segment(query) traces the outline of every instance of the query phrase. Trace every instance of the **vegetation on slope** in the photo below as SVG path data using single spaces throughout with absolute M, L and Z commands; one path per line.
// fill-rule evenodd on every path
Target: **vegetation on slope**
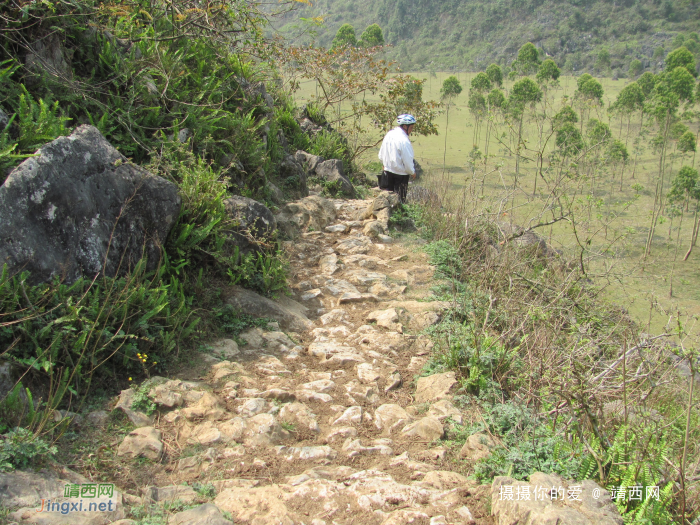
M 369 3 L 354 1 L 320 0 L 309 7 L 287 14 L 280 28 L 283 34 L 307 43 L 314 42 L 323 47 L 329 47 L 341 25 L 350 24 L 358 34 L 374 22 L 382 28 L 386 42 L 394 46 L 387 57 L 398 60 L 404 70 L 484 70 L 492 61 L 509 67 L 523 43 L 533 42 L 543 56 L 550 57 L 565 71 L 579 73 L 587 71 L 595 74 L 625 76 L 630 68 L 657 71 L 668 52 L 684 44 L 696 55 L 700 50 L 697 28 L 700 7 L 695 1 L 647 0 L 634 1 L 570 0 L 559 2 L 548 0 L 455 0 L 447 2 L 433 2 L 425 0 L 380 1 Z M 325 21 L 321 26 L 303 20 L 311 21 L 320 16 Z

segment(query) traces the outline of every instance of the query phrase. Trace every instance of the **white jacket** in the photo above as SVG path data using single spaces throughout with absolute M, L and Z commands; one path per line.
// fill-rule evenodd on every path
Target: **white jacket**
M 399 175 L 412 175 L 415 173 L 414 166 L 414 154 L 412 146 L 408 136 L 404 130 L 400 127 L 396 127 L 385 135 L 378 156 L 383 164 L 384 170 Z

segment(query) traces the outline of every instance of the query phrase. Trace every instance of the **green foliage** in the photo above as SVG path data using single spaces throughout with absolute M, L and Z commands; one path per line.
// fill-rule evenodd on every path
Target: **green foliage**
M 700 200 L 700 191 L 698 171 L 690 166 L 682 166 L 673 181 L 668 197 L 671 202 L 687 202 L 691 199 Z
M 3 436 L 3 440 L 0 446 L 0 472 L 5 472 L 17 469 L 24 469 L 37 463 L 57 453 L 57 447 L 49 445 L 43 438 L 36 436 L 30 431 L 24 428 L 19 427 L 10 431 Z
M 500 66 L 492 63 L 487 67 L 486 72 L 487 76 L 491 82 L 499 87 L 502 87 L 503 81 L 503 73 Z
M 468 106 L 470 110 L 475 116 L 478 119 L 485 114 L 487 108 L 486 105 L 486 99 L 481 93 L 477 92 L 471 92 L 468 102 Z
M 13 388 L 4 399 L 0 400 L 0 434 L 5 432 L 14 427 L 33 427 L 43 415 L 42 413 L 35 408 L 33 398 L 30 389 L 24 388 L 20 380 Z
M 526 108 L 532 106 L 542 98 L 542 91 L 534 81 L 529 78 L 523 78 L 515 83 L 512 87 L 508 99 L 508 109 L 514 116 L 519 117 L 523 114 Z
M 483 431 L 487 429 L 500 437 L 505 446 L 496 448 L 489 457 L 477 464 L 475 468 L 475 476 L 482 481 L 490 480 L 495 476 L 506 475 L 519 480 L 526 480 L 532 472 L 556 473 L 567 479 L 577 479 L 583 454 L 580 444 L 567 441 L 561 433 L 557 433 L 545 419 L 536 415 L 527 407 L 514 403 L 483 403 L 483 412 L 486 425 L 479 425 Z
M 494 89 L 488 94 L 487 99 L 489 106 L 493 108 L 503 108 L 506 103 L 506 99 L 504 93 L 499 89 Z
M 590 119 L 587 124 L 587 133 L 592 145 L 597 146 L 605 143 L 612 138 L 612 133 L 608 125 L 596 119 Z
M 456 248 L 446 240 L 439 240 L 434 242 L 430 243 L 425 246 L 425 251 L 429 254 L 431 263 L 437 267 L 438 274 L 448 278 L 456 278 L 460 276 L 462 269 L 462 260 Z
M 550 59 L 546 59 L 540 66 L 536 78 L 538 83 L 546 85 L 546 84 L 550 84 L 554 85 L 558 80 L 560 76 L 561 72 L 554 61 Z
M 539 55 L 536 47 L 532 43 L 528 42 L 521 47 L 518 52 L 517 58 L 511 66 L 515 70 L 521 75 L 528 75 L 537 71 L 540 65 Z
M 670 455 L 668 432 L 659 432 L 654 425 L 631 426 L 621 425 L 613 439 L 611 445 L 604 450 L 595 439 L 591 445 L 599 457 L 606 458 L 602 461 L 606 479 L 606 486 L 624 490 L 627 497 L 615 499 L 616 505 L 625 518 L 625 523 L 642 524 L 650 523 L 659 524 L 670 524 L 675 523 L 670 512 L 671 500 L 673 492 L 673 483 L 666 482 L 662 473 L 666 468 L 664 459 Z M 640 499 L 631 500 L 628 496 L 632 487 L 641 487 Z M 646 487 L 660 487 L 658 499 L 647 492 Z M 593 462 L 589 460 L 592 471 Z M 642 456 L 638 451 L 645 451 Z
M 146 381 L 137 388 L 134 394 L 133 401 L 130 408 L 134 410 L 142 412 L 149 416 L 155 412 L 157 405 L 148 395 L 153 386 L 150 381 Z
M 384 37 L 381 29 L 378 24 L 374 23 L 367 27 L 361 36 L 358 44 L 362 47 L 373 47 L 377 46 L 384 45 Z
M 695 152 L 697 143 L 695 135 L 690 131 L 686 131 L 678 138 L 678 142 L 677 147 L 680 152 L 685 153 Z
M 0 177 L 4 182 L 4 171 L 15 166 L 43 145 L 61 136 L 68 135 L 70 131 L 65 125 L 70 119 L 62 115 L 58 100 L 50 104 L 41 99 L 35 101 L 31 94 L 29 94 L 24 86 L 19 85 L 20 94 L 18 101 L 17 113 L 10 115 L 10 120 L 7 126 L 0 134 Z M 19 132 L 17 138 L 11 138 L 10 131 L 16 123 Z
M 355 31 L 352 25 L 346 23 L 340 26 L 332 43 L 331 48 L 332 49 L 349 46 L 353 47 L 357 45 L 357 40 L 355 35 Z
M 560 110 L 555 116 L 553 120 L 555 128 L 559 127 L 566 123 L 578 123 L 578 116 L 575 111 L 571 106 L 567 105 L 568 106 L 563 106 Z
M 634 78 L 640 75 L 643 69 L 642 63 L 639 59 L 635 59 L 630 62 L 630 64 L 628 69 L 628 73 L 630 78 Z
M 669 72 L 662 74 L 659 82 L 656 87 L 657 100 L 666 107 L 675 105 L 668 96 L 675 97 L 682 102 L 691 102 L 694 100 L 695 80 L 685 67 L 679 66 Z
M 203 497 L 211 499 L 215 497 L 217 493 L 215 486 L 211 483 L 206 483 L 196 482 L 192 484 L 193 490 L 198 494 Z
M 695 58 L 691 52 L 685 47 L 683 46 L 676 49 L 667 55 L 665 59 L 665 70 L 670 73 L 679 67 L 685 68 L 691 75 L 696 76 L 696 63 Z
M 338 133 L 333 131 L 322 130 L 311 139 L 311 144 L 308 152 L 326 159 L 339 159 L 343 161 L 346 168 L 350 167 L 351 154 L 348 148 L 347 142 L 344 137 Z
M 453 100 L 457 96 L 462 92 L 462 87 L 458 79 L 454 75 L 449 77 L 444 80 L 440 92 L 442 100 L 449 101 Z
M 658 81 L 657 76 L 652 73 L 647 71 L 640 76 L 637 80 L 637 83 L 641 88 L 645 97 L 649 97 L 652 93 Z
M 491 90 L 492 85 L 490 80 L 487 74 L 482 72 L 477 74 L 471 81 L 471 89 L 477 93 L 482 94 Z
M 578 155 L 585 147 L 585 143 L 579 129 L 570 122 L 566 122 L 560 126 L 556 133 L 556 137 L 555 142 L 564 157 L 572 157 Z
M 609 161 L 613 163 L 628 162 L 629 154 L 625 145 L 619 140 L 615 139 L 609 142 L 606 152 L 606 156 Z
M 287 281 L 288 265 L 280 250 L 272 253 L 254 252 L 240 257 L 239 263 L 226 270 L 232 284 L 239 284 L 256 290 L 265 295 L 270 296 L 287 289 Z
M 602 70 L 606 70 L 610 68 L 611 64 L 611 59 L 609 50 L 607 48 L 603 48 L 597 54 L 595 66 Z
M 575 95 L 587 101 L 594 102 L 601 104 L 604 91 L 602 86 L 599 81 L 594 78 L 585 78 L 585 80 L 581 81 L 587 75 L 582 75 L 578 80 L 578 91 Z
M 287 139 L 295 150 L 299 150 L 308 151 L 310 145 L 310 141 L 308 135 L 302 131 L 300 126 L 294 116 L 293 109 L 288 105 L 275 105 L 275 120 L 281 128 Z
M 617 99 L 612 106 L 612 109 L 627 114 L 631 113 L 635 111 L 639 111 L 643 109 L 645 98 L 644 92 L 640 85 L 636 82 L 632 82 L 623 88 L 618 95 Z

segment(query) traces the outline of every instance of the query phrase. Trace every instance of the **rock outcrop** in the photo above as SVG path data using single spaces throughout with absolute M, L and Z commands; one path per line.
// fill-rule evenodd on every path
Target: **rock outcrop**
M 60 137 L 39 149 L 36 156 L 26 160 L 10 173 L 0 190 L 0 262 L 7 264 L 11 272 L 31 271 L 31 283 L 48 281 L 57 276 L 70 283 L 82 276 L 92 277 L 102 272 L 109 276 L 125 273 L 143 257 L 147 257 L 149 270 L 155 268 L 161 256 L 161 247 L 178 216 L 181 202 L 176 185 L 131 164 L 92 126 L 80 126 L 68 137 Z

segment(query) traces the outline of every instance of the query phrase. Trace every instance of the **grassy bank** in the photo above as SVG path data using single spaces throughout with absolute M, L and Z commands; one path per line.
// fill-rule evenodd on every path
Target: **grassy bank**
M 544 250 L 536 240 L 528 243 L 507 233 L 507 224 L 483 202 L 457 197 L 448 179 L 430 186 L 438 195 L 443 206 L 409 206 L 405 213 L 419 225 L 418 234 L 428 241 L 426 249 L 442 280 L 433 288 L 434 298 L 448 301 L 453 305 L 441 323 L 428 331 L 437 344 L 424 373 L 455 370 L 462 387 L 455 399 L 473 415 L 463 426 L 453 424 L 448 438 L 460 443 L 477 431 L 489 435 L 497 444 L 491 456 L 474 464 L 473 476 L 485 482 L 501 474 L 525 480 L 534 471 L 555 472 L 569 479 L 593 478 L 607 488 L 660 486 L 660 498 L 616 502 L 628 523 L 679 523 L 694 519 L 700 509 L 697 475 L 698 434 L 697 389 L 691 394 L 691 381 L 676 369 L 677 362 L 697 358 L 693 341 L 685 336 L 682 325 L 675 328 L 684 346 L 675 346 L 669 338 L 648 336 L 623 308 L 599 296 L 571 259 Z

